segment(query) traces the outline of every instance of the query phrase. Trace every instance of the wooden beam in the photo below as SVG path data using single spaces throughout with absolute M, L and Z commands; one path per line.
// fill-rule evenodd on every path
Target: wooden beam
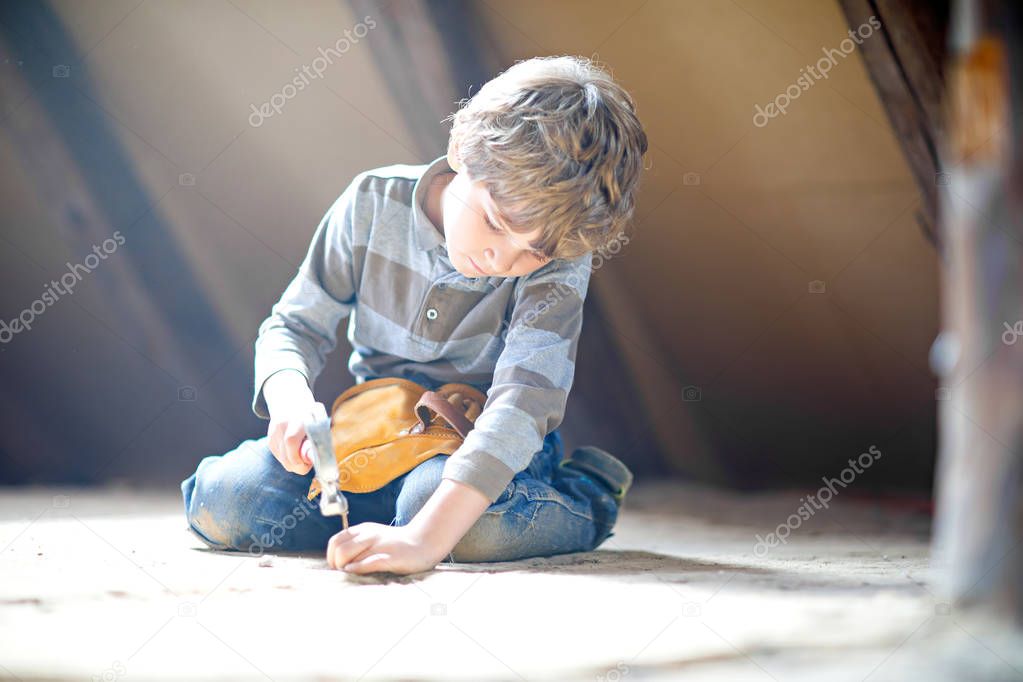
M 1023 48 L 1023 15 L 1015 0 L 988 7 L 967 1 L 956 28 L 959 47 L 951 62 L 949 98 L 950 136 L 941 149 L 951 178 L 941 191 L 942 228 L 949 261 L 942 283 L 944 328 L 939 356 L 944 394 L 940 406 L 941 439 L 938 476 L 938 500 L 934 542 L 935 563 L 942 588 L 957 606 L 1023 624 L 1023 407 L 1023 229 L 1023 157 L 1019 122 L 1023 117 Z
M 915 216 L 925 236 L 940 249 L 940 236 L 937 231 L 937 185 L 940 169 L 936 142 L 945 132 L 941 108 L 942 95 L 944 91 L 943 65 L 949 12 L 948 0 L 839 0 L 851 29 L 865 24 L 872 15 L 880 21 L 881 27 L 877 35 L 861 43 L 860 50 L 868 72 L 883 104 L 923 198 L 922 206 Z

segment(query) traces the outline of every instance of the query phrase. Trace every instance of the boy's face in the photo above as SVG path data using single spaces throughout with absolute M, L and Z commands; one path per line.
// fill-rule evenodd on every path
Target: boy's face
M 539 228 L 527 234 L 516 233 L 501 227 L 496 221 L 498 213 L 490 194 L 481 183 L 472 181 L 464 170 L 457 173 L 444 189 L 441 202 L 444 232 L 448 254 L 453 266 L 466 277 L 485 277 L 489 276 L 514 277 L 527 275 L 551 262 L 528 245 L 541 236 L 543 230 Z

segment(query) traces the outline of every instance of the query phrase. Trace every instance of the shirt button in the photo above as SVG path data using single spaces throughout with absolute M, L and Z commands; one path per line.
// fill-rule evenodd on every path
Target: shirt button
M 430 320 L 436 319 L 438 315 L 438 311 L 434 308 L 429 308 L 426 312 L 426 317 Z

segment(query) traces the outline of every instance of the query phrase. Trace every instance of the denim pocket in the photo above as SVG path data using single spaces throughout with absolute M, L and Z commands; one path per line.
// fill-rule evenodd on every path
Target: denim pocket
M 552 486 L 549 482 L 543 481 L 538 484 L 523 485 L 523 490 L 525 497 L 531 502 L 556 502 L 569 507 L 571 506 L 566 499 L 566 494 Z

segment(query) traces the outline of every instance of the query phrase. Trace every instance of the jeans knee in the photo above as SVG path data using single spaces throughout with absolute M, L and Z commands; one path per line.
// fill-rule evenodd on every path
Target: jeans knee
M 236 538 L 227 519 L 223 517 L 228 507 L 217 503 L 218 492 L 220 483 L 217 471 L 220 456 L 211 456 L 203 459 L 193 474 L 181 484 L 186 519 L 192 531 L 211 547 L 222 549 L 235 548 Z
M 528 545 L 531 534 L 531 520 L 515 512 L 495 513 L 486 511 L 452 549 L 451 557 L 455 562 L 464 563 L 510 561 L 530 556 Z
M 421 463 L 406 474 L 395 503 L 395 525 L 400 526 L 407 525 L 423 507 L 440 485 L 443 475 L 443 471 L 448 455 L 438 455 Z

